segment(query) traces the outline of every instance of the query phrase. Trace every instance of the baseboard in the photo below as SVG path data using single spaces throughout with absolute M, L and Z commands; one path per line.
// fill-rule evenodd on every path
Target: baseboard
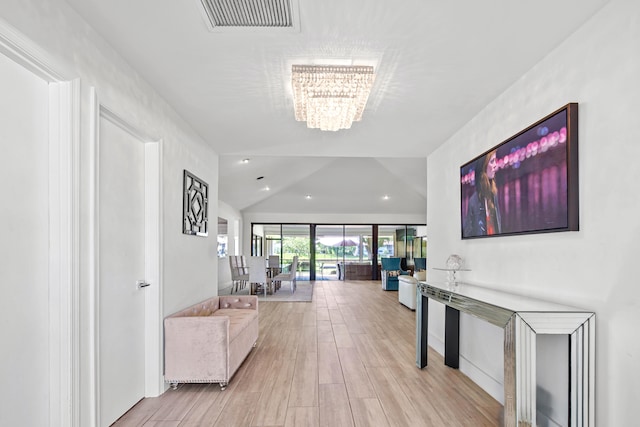
M 504 384 L 498 381 L 461 355 L 460 358 L 460 371 L 468 377 L 486 392 L 503 405 L 504 405 Z
M 436 336 L 431 333 L 429 333 L 428 338 L 428 342 L 429 346 L 433 348 L 436 352 L 443 356 L 444 356 L 444 342 L 441 338 Z
M 552 419 L 542 412 L 538 410 L 536 413 L 536 421 L 537 425 L 541 426 L 550 427 L 562 427 L 562 424 L 559 423 Z
M 468 377 L 481 388 L 495 399 L 502 404 L 504 404 L 504 384 L 497 381 L 464 357 L 463 355 L 460 355 L 460 371 Z M 444 341 L 440 338 L 430 333 L 429 334 L 428 341 L 430 346 L 437 352 L 444 357 Z

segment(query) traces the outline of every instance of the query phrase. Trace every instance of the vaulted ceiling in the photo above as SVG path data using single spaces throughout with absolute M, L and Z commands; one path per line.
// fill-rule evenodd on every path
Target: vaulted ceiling
M 362 213 L 426 213 L 426 157 L 597 11 L 607 0 L 541 0 L 533 2 L 516 2 L 509 0 L 448 2 L 428 0 L 292 0 L 299 8 L 296 31 L 278 29 L 210 31 L 205 22 L 200 0 L 67 0 L 175 109 L 219 154 L 219 198 L 238 210 L 260 212 L 303 212 Z M 320 62 L 375 64 L 376 80 L 361 122 L 355 122 L 351 129 L 331 133 L 309 128 L 294 119 L 290 80 L 291 65 Z M 402 204 L 385 203 L 393 199 L 409 201 Z M 247 165 L 239 162 L 246 157 L 252 159 Z M 381 200 L 386 193 L 391 199 Z

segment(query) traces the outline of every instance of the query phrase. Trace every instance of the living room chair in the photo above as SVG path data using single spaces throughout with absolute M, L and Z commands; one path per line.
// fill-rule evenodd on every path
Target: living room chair
M 413 276 L 404 275 L 398 276 L 398 299 L 400 303 L 412 310 L 416 310 L 417 296 L 417 285 L 419 281 L 426 281 L 426 270 L 421 270 L 414 272 Z
M 381 268 L 382 290 L 398 290 L 398 276 L 403 275 L 408 275 L 409 272 L 401 268 L 401 258 L 381 258 Z

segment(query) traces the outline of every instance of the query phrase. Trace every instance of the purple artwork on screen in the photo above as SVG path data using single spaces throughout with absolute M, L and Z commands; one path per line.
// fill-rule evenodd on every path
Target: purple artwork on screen
M 559 231 L 577 228 L 577 224 L 568 224 L 574 214 L 570 214 L 569 192 L 570 172 L 569 168 L 568 119 L 569 109 L 565 108 L 461 167 L 461 208 L 462 238 L 467 238 L 536 232 Z

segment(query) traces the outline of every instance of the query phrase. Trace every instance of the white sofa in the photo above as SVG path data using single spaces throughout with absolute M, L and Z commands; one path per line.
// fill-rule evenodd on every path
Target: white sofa
M 415 272 L 413 276 L 403 275 L 398 277 L 398 299 L 400 303 L 412 310 L 416 310 L 417 290 L 416 290 L 418 281 L 422 281 L 426 280 L 426 270 Z

